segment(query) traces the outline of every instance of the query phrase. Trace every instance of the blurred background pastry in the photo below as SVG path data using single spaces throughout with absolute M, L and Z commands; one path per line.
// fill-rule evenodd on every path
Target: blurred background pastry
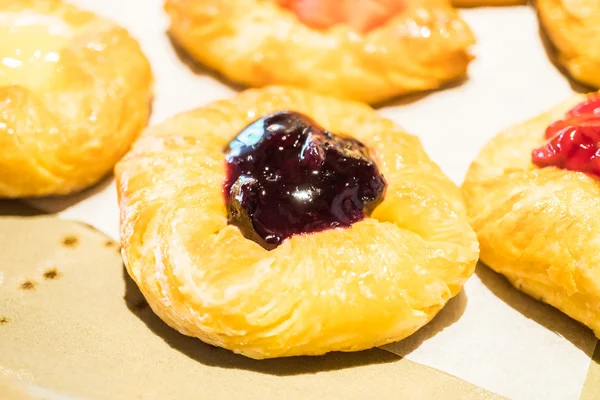
M 0 197 L 26 197 L 67 194 L 81 190 L 95 183 L 108 173 L 127 150 L 148 121 L 150 109 L 152 76 L 149 64 L 136 41 L 130 37 L 127 31 L 113 23 L 60 1 L 48 0 L 0 0 L 0 123 Z

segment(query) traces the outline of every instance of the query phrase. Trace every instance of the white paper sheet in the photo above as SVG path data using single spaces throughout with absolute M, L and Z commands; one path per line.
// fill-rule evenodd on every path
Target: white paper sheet
M 582 388 L 596 340 L 589 330 L 549 307 L 535 301 L 511 288 L 502 277 L 481 266 L 461 294 L 449 304 L 433 322 L 405 341 L 387 346 L 386 349 L 426 365 L 439 369 L 499 394 L 516 399 L 577 399 Z M 484 143 L 505 127 L 530 117 L 559 102 L 573 92 L 570 83 L 549 61 L 540 37 L 535 13 L 528 7 L 467 9 L 463 13 L 480 41 L 475 49 L 477 59 L 472 65 L 469 80 L 453 88 L 425 95 L 414 95 L 384 107 L 381 113 L 403 125 L 410 132 L 420 136 L 429 154 L 456 183 L 461 182 L 470 163 Z M 156 79 L 156 99 L 151 123 L 157 123 L 174 114 L 230 95 L 235 91 L 221 83 L 213 75 L 187 67 L 177 55 L 165 33 L 168 24 L 159 0 L 80 0 L 75 3 L 107 16 L 127 27 L 141 43 L 152 63 Z M 118 212 L 114 182 L 109 178 L 100 185 L 82 194 L 65 199 L 45 199 L 32 202 L 38 208 L 59 213 L 66 218 L 84 221 L 114 237 L 118 235 Z

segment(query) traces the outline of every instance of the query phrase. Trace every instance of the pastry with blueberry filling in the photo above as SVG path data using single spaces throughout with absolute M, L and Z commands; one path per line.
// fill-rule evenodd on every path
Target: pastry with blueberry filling
M 256 359 L 365 349 L 403 339 L 428 323 L 461 288 L 474 270 L 478 255 L 477 238 L 468 223 L 460 191 L 427 156 L 419 140 L 363 104 L 284 87 L 247 90 L 236 97 L 183 113 L 145 131 L 129 153 L 116 167 L 121 215 L 121 240 L 126 268 L 156 314 L 179 332 Z

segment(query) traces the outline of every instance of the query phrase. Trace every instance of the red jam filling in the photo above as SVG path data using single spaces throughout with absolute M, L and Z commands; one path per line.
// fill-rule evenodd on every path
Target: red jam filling
M 338 24 L 345 24 L 350 26 L 355 30 L 359 32 L 364 33 L 384 24 L 391 18 L 405 9 L 407 0 L 277 0 L 280 4 L 294 12 L 303 23 L 317 29 L 325 29 Z
M 325 130 L 306 115 L 290 111 L 283 111 L 260 119 L 249 125 L 230 143 L 226 152 L 227 176 L 224 186 L 224 191 L 229 223 L 237 226 L 245 237 L 258 243 L 266 249 L 272 249 L 291 236 L 297 234 L 310 233 L 338 227 L 347 227 L 369 215 L 383 199 L 386 183 L 367 147 L 355 139 L 336 135 Z
M 543 146 L 532 151 L 532 163 L 539 167 L 546 167 L 550 166 L 592 174 L 600 176 L 600 96 L 589 98 L 576 106 L 567 113 L 563 119 L 553 123 L 546 129 L 545 136 L 548 140 Z

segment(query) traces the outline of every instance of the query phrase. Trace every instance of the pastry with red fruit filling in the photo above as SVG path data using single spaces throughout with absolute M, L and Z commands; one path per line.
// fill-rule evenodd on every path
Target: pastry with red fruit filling
M 195 59 L 230 80 L 248 86 L 258 87 L 273 84 L 291 85 L 338 97 L 375 103 L 411 92 L 433 89 L 465 76 L 472 57 L 468 48 L 475 42 L 472 32 L 447 0 L 167 0 L 165 8 L 170 18 L 170 33 L 174 40 Z
M 496 271 L 506 276 L 516 288 L 555 307 L 593 329 L 596 335 L 600 337 L 600 95 L 590 94 L 577 96 L 538 116 L 503 132 L 486 145 L 470 168 L 463 186 L 470 221 L 478 236 L 481 248 L 481 260 Z

